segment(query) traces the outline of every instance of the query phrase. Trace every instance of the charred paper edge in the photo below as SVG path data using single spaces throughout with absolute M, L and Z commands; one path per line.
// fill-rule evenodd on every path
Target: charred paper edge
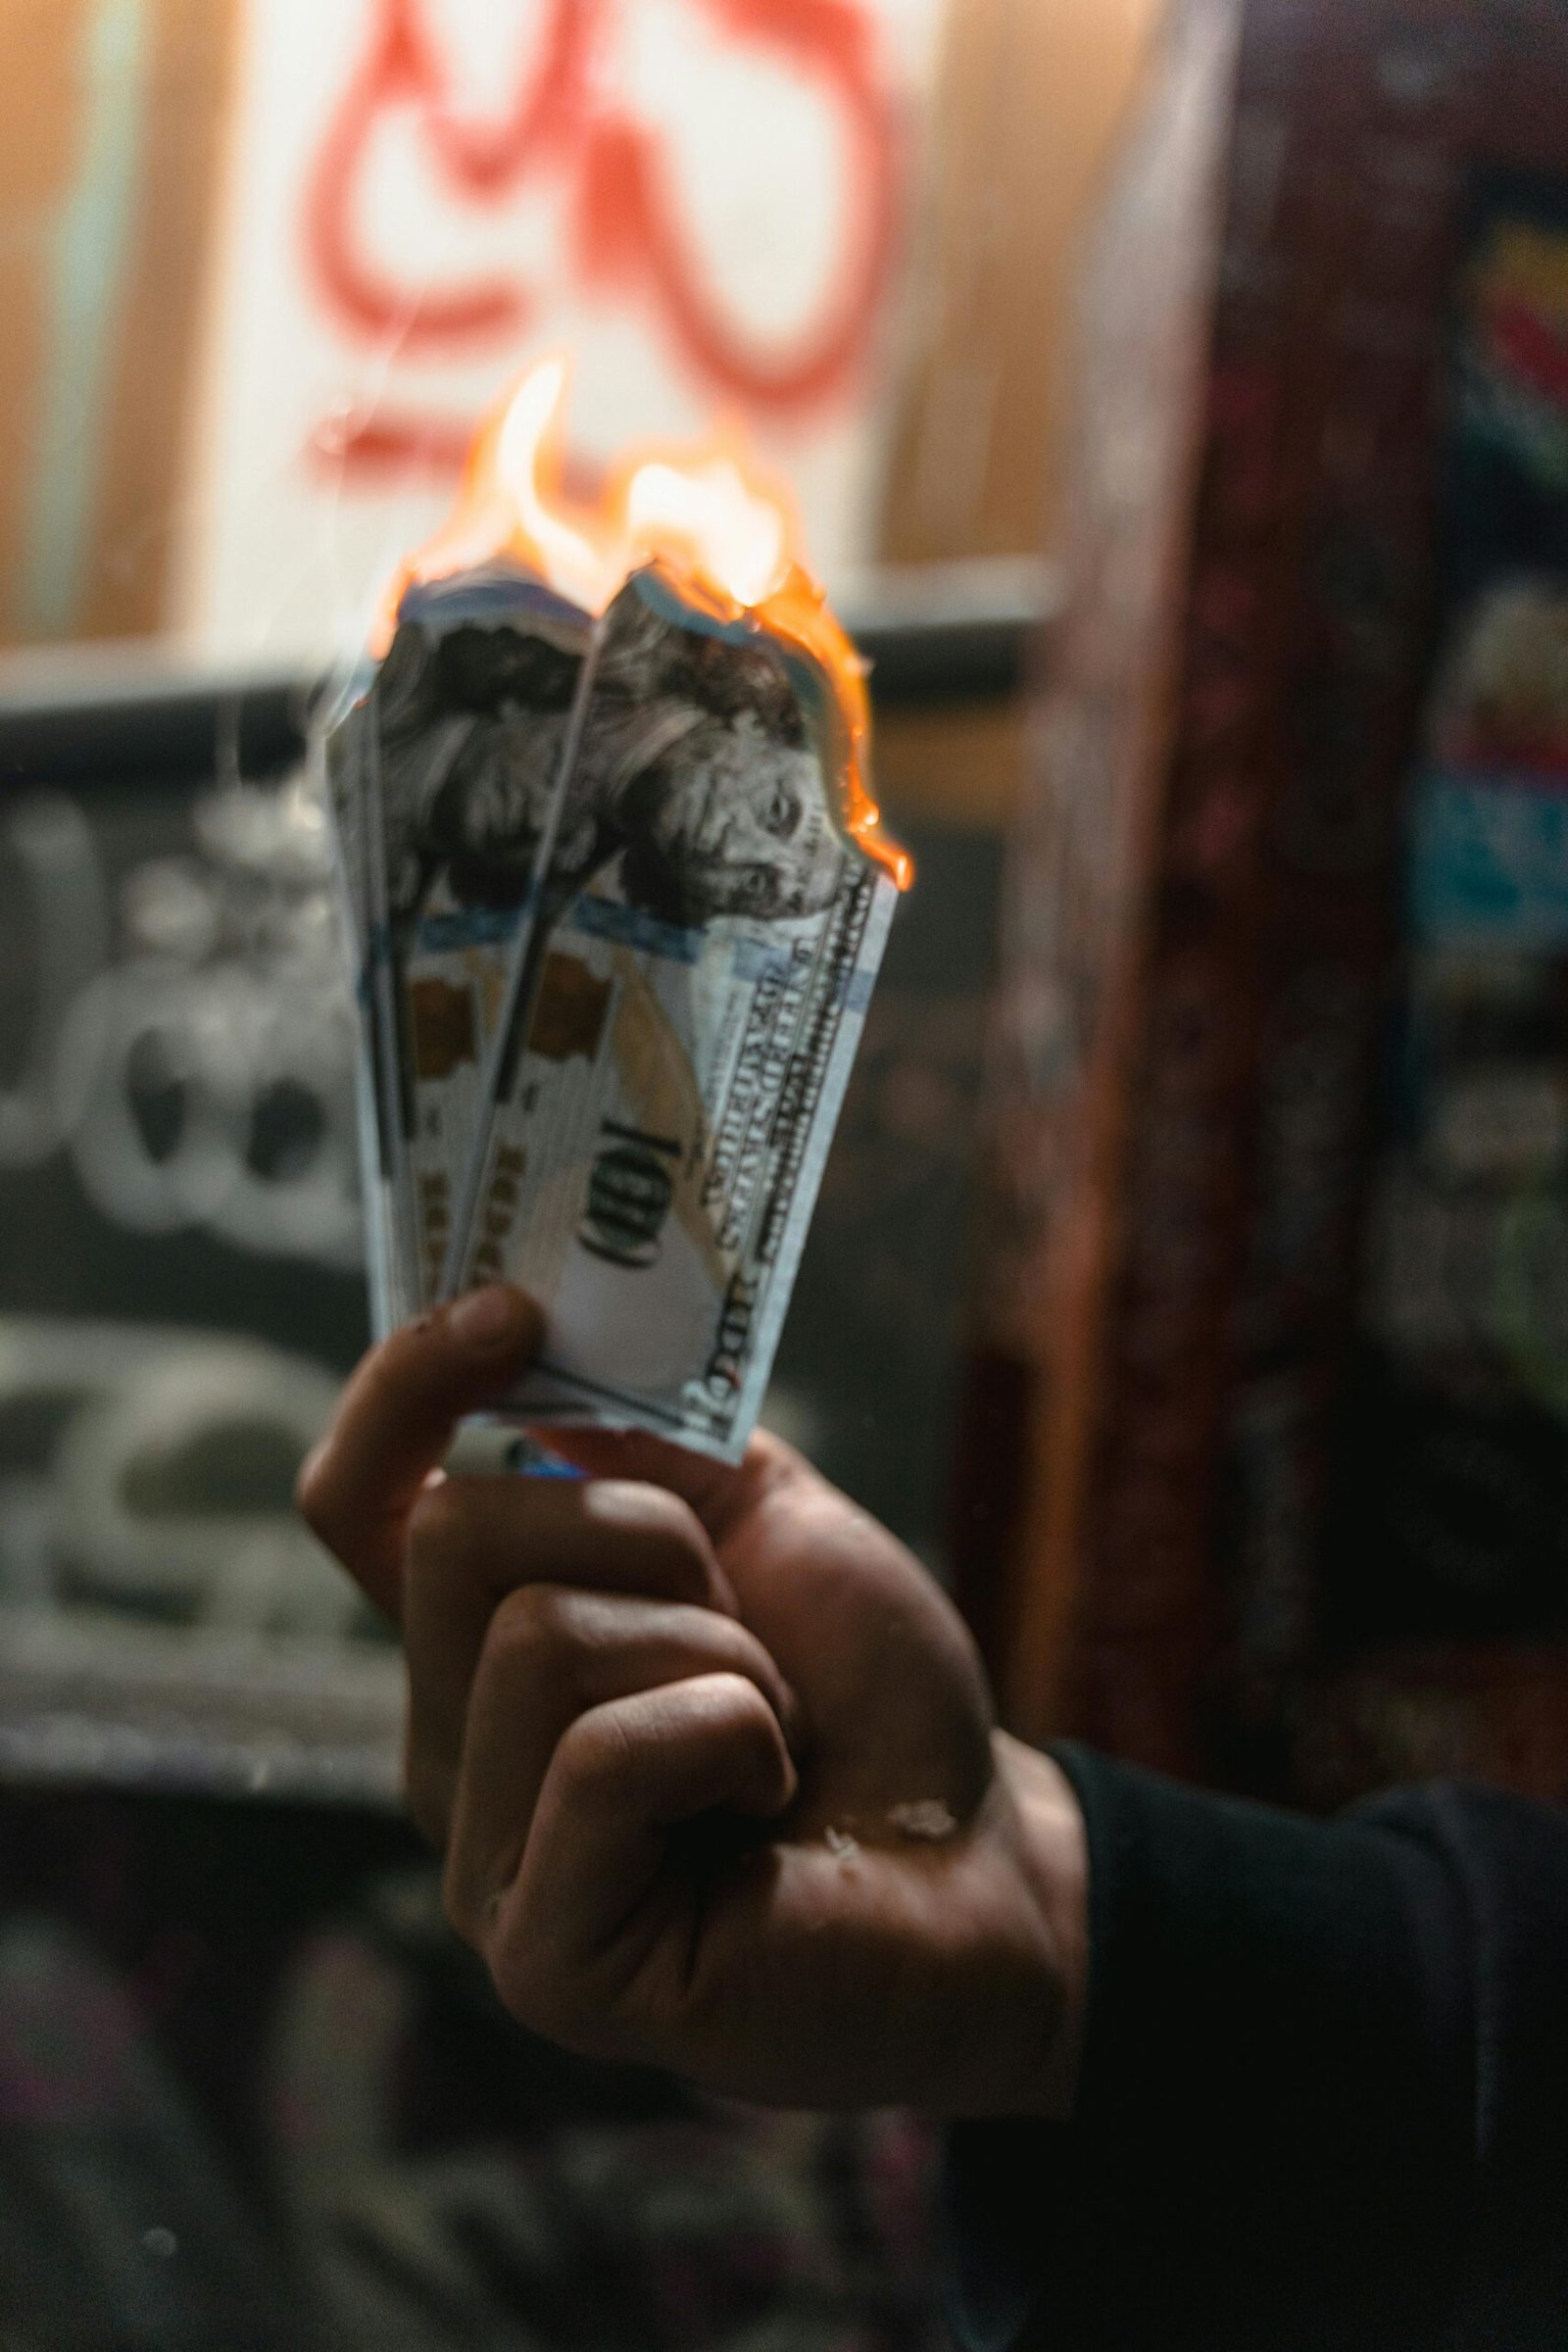
M 545 893 L 595 686 L 605 624 L 603 615 L 592 623 L 575 690 L 548 818 L 537 846 L 528 890 L 514 939 L 506 995 L 480 1081 L 479 1113 L 465 1174 L 455 1194 L 452 1231 L 437 1296 L 448 1301 L 466 1287 L 477 1212 L 484 1193 L 503 1100 L 531 1024 L 544 950 L 548 947 L 553 924 L 543 920 Z

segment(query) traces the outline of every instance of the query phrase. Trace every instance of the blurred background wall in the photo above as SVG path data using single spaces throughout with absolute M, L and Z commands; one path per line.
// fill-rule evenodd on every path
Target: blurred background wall
M 960 1543 L 1011 1716 L 1034 1733 L 1064 1727 L 1149 1764 L 1326 1807 L 1390 1782 L 1449 1773 L 1568 1796 L 1568 1386 L 1563 870 L 1568 549 L 1568 24 L 1536 0 L 1189 0 L 1103 228 L 1092 276 L 1063 553 L 1068 608 L 1048 659 L 1005 900 L 985 1234 Z
M 795 482 L 816 559 L 834 587 L 877 562 L 1040 554 L 1051 509 L 1070 253 L 1152 23 L 1156 0 L 941 6 L 941 0 L 823 0 L 787 18 L 740 4 L 477 6 L 473 0 L 358 0 L 325 14 L 297 0 L 8 0 L 4 129 L 8 302 L 0 515 L 5 636 L 28 642 L 164 632 L 223 661 L 314 658 L 355 635 L 378 576 L 439 514 L 473 420 L 534 353 L 564 341 L 577 353 L 573 456 L 587 470 L 634 434 L 681 433 L 737 413 Z

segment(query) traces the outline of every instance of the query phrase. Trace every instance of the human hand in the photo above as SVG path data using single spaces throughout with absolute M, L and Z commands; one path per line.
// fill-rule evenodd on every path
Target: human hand
M 1051 1761 L 995 1732 L 985 1679 L 965 1629 L 936 1585 L 903 1546 L 775 1439 L 760 1435 L 735 1470 L 645 1437 L 551 1433 L 589 1475 L 583 1482 L 446 1477 L 438 1469 L 459 1419 L 498 1394 L 538 1341 L 538 1314 L 520 1293 L 496 1289 L 409 1326 L 365 1359 L 300 1483 L 306 1520 L 402 1629 L 411 1680 L 406 1780 L 415 1819 L 445 1850 L 449 1916 L 486 1961 L 505 2005 L 527 2026 L 588 2055 L 660 2065 L 727 2094 L 793 2107 L 909 2103 L 946 2115 L 1065 2114 L 1070 2100 L 1084 1965 L 1085 1862 L 1082 1823 L 1065 1779 Z

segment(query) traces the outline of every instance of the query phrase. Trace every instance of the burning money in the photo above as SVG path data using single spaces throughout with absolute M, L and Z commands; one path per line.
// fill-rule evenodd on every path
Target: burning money
M 498 1028 L 512 972 L 549 879 L 558 808 L 591 632 L 589 619 L 514 567 L 493 566 L 410 592 L 402 599 L 395 637 L 368 695 L 346 722 L 365 798 L 361 828 L 368 847 L 369 931 L 376 944 L 369 979 L 385 1081 L 379 1093 L 392 1209 L 413 1304 L 426 1307 L 439 1297 L 480 1109 L 480 1079 Z
M 546 1310 L 545 1347 L 507 1409 L 525 1421 L 646 1427 L 727 1459 L 744 1449 L 763 1394 L 906 862 L 882 844 L 861 776 L 867 724 L 860 664 L 814 588 L 789 559 L 781 514 L 728 461 L 658 462 L 626 473 L 618 502 L 584 523 L 548 505 L 538 483 L 559 387 L 533 374 L 486 441 L 454 523 L 398 585 L 378 671 L 329 739 L 328 767 L 366 1015 L 368 1178 L 379 1300 L 418 1306 L 490 1280 L 521 1283 Z

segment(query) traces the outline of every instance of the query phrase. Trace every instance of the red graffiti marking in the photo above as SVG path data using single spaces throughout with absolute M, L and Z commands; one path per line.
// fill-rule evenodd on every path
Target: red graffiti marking
M 619 107 L 595 72 L 610 0 L 549 0 L 540 50 L 503 121 L 473 123 L 453 111 L 442 58 L 420 0 L 376 0 L 372 37 L 334 113 L 308 183 L 305 220 L 308 255 L 318 289 L 345 326 L 362 337 L 444 355 L 520 340 L 535 314 L 535 299 L 520 281 L 497 274 L 432 288 L 404 283 L 363 250 L 359 206 L 362 177 L 376 130 L 390 112 L 413 110 L 434 167 L 459 200 L 477 209 L 505 204 L 530 179 L 556 174 L 571 186 L 572 259 L 584 282 L 648 293 L 685 359 L 722 395 L 776 414 L 804 411 L 840 388 L 864 353 L 888 276 L 897 223 L 898 141 L 893 101 L 877 71 L 873 26 L 858 0 L 697 0 L 727 39 L 784 56 L 831 96 L 849 127 L 853 164 L 849 221 L 838 277 L 810 329 L 789 350 L 760 351 L 717 301 L 681 225 L 667 142 Z M 452 424 L 382 415 L 368 424 L 339 426 L 318 453 L 370 471 L 446 463 Z

